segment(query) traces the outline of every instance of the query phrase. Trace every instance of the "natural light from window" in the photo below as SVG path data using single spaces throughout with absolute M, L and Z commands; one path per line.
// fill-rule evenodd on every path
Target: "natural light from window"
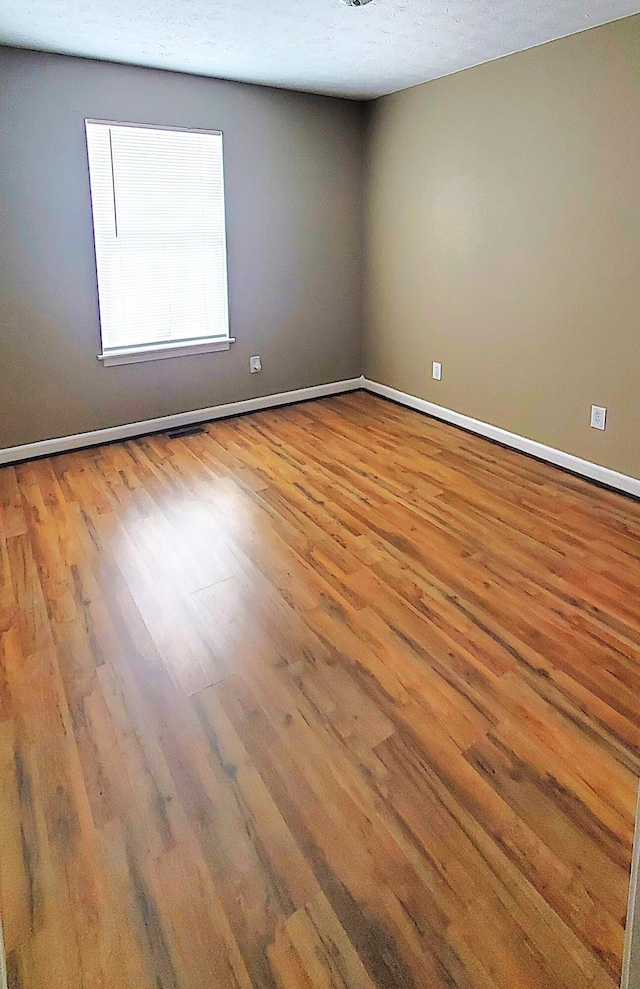
M 222 133 L 86 120 L 86 127 L 98 285 L 102 349 L 101 358 L 107 363 L 121 363 L 229 348 L 229 330 Z

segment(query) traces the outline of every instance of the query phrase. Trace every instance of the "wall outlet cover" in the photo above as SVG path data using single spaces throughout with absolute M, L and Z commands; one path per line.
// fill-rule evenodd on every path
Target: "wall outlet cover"
M 442 376 L 442 364 L 439 362 L 433 362 L 432 369 L 432 375 L 433 379 L 437 380 L 441 380 Z
M 606 426 L 606 417 L 607 411 L 605 407 L 599 407 L 595 405 L 591 407 L 591 419 L 590 424 L 593 429 L 605 430 Z
M 260 356 L 254 356 L 250 358 L 250 369 L 251 373 L 256 373 L 261 371 L 261 360 Z

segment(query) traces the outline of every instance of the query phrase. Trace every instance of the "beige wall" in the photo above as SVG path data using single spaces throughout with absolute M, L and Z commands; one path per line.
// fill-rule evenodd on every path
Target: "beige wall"
M 361 373 L 361 291 L 364 107 L 359 103 L 62 56 L 0 48 L 0 448 L 351 377 Z M 98 362 L 99 328 L 84 126 L 85 117 L 219 129 L 224 131 L 231 332 L 238 339 L 228 352 L 105 368 Z M 249 357 L 260 353 L 264 370 L 258 376 L 249 374 Z
M 625 473 L 640 477 L 640 17 L 634 17 L 381 99 L 373 105 L 370 124 L 368 235 L 368 315 L 365 339 L 365 369 L 370 378 Z M 590 404 L 605 405 L 610 413 L 606 433 L 589 428 Z M 443 381 L 431 379 L 431 361 L 443 361 Z

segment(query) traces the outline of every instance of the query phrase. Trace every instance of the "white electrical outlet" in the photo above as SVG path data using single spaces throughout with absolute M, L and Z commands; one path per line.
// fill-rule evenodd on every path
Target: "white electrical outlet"
M 605 430 L 606 426 L 606 415 L 607 411 L 605 407 L 591 406 L 591 419 L 590 423 L 591 427 L 601 430 Z
M 250 373 L 256 373 L 261 371 L 261 360 L 260 356 L 254 356 L 250 358 Z
M 442 377 L 442 364 L 439 362 L 433 362 L 432 369 L 432 375 L 433 379 L 440 381 Z

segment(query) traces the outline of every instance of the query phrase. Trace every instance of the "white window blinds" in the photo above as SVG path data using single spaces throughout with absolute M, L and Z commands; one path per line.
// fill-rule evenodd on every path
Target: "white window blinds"
M 86 121 L 103 355 L 156 350 L 229 339 L 224 194 L 222 134 L 214 133 Z

